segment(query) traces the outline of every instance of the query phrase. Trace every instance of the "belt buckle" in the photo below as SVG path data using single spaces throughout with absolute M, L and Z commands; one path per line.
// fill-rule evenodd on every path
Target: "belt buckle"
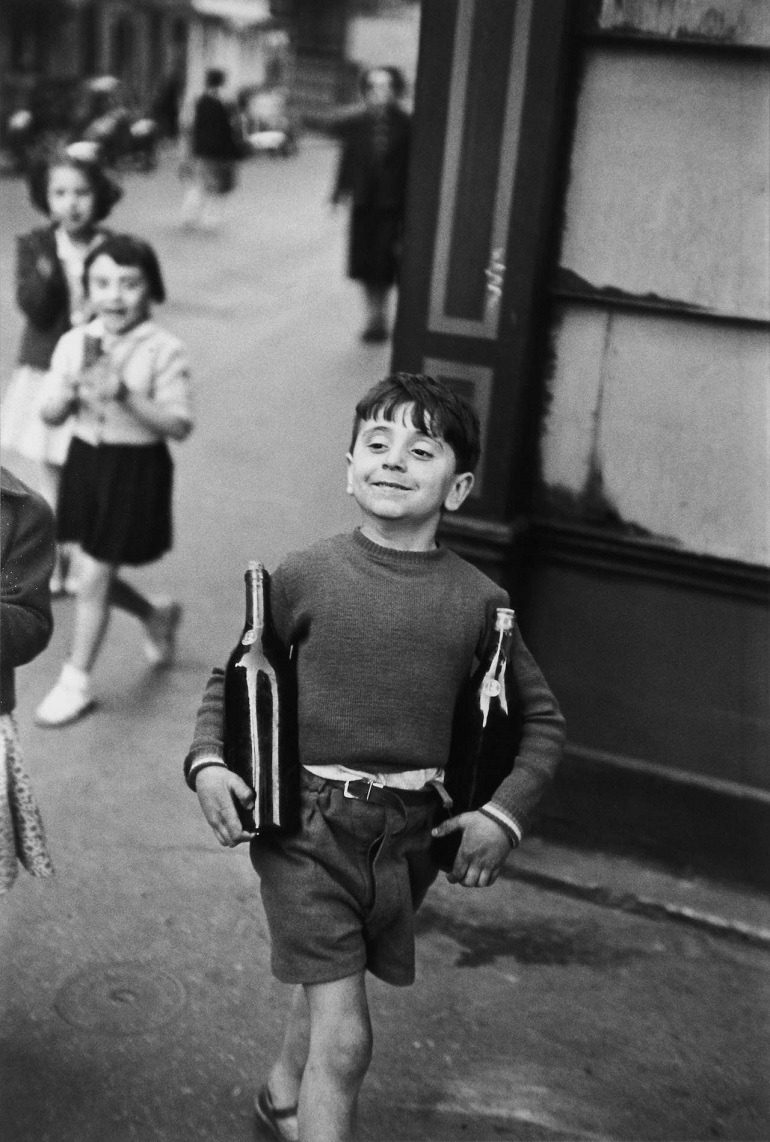
M 343 788 L 343 797 L 350 799 L 368 801 L 371 793 L 372 788 L 384 788 L 384 784 L 373 780 L 369 780 L 366 795 L 361 797 L 349 791 L 349 785 L 366 780 L 365 778 L 346 779 Z

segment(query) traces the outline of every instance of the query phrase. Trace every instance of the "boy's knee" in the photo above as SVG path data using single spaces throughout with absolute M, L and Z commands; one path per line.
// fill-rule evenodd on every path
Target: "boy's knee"
M 365 1074 L 371 1062 L 373 1047 L 372 1027 L 367 1019 L 348 1019 L 334 1024 L 328 1024 L 317 1029 L 311 1029 L 311 1045 L 317 1048 L 324 1061 L 324 1066 L 344 1078 L 358 1078 Z

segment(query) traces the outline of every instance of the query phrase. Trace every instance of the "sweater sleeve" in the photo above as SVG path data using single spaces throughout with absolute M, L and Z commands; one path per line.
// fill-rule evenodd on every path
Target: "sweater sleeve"
M 39 232 L 20 236 L 17 240 L 16 281 L 16 295 L 18 306 L 32 323 L 42 329 L 51 328 L 69 305 L 66 281 L 59 262 L 41 248 Z M 50 271 L 46 272 L 42 258 L 50 265 Z
M 196 777 L 199 770 L 215 761 L 224 762 L 224 671 L 220 668 L 214 668 L 207 682 L 201 702 L 197 712 L 192 743 L 184 761 L 183 769 L 185 780 L 189 787 L 194 790 Z
M 565 737 L 565 722 L 555 698 L 533 656 L 524 643 L 517 629 L 514 644 L 513 668 L 522 709 L 522 734 L 513 769 L 500 785 L 486 808 L 494 819 L 503 824 L 507 816 L 518 828 L 509 829 L 517 838 L 530 824 L 536 808 L 554 775 L 562 755 Z
M 21 503 L 12 537 L 2 553 L 0 632 L 4 662 L 12 667 L 23 665 L 35 658 L 47 645 L 53 629 L 49 582 L 54 560 L 54 522 L 51 510 L 42 498 L 30 493 Z

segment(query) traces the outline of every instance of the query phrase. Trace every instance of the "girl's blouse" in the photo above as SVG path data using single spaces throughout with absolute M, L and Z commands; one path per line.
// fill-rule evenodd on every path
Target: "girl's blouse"
M 60 225 L 55 232 L 56 251 L 65 275 L 69 299 L 69 317 L 72 326 L 80 325 L 87 319 L 86 300 L 83 279 L 83 271 L 85 260 L 89 253 L 104 240 L 105 235 L 104 231 L 97 231 L 86 246 L 76 245 Z
M 72 383 L 98 385 L 98 375 L 122 381 L 130 392 L 149 398 L 186 420 L 189 426 L 193 425 L 190 372 L 185 350 L 179 338 L 149 320 L 118 336 L 108 334 L 99 318 L 64 333 L 56 345 L 41 397 L 41 411 L 54 415 L 68 403 Z M 73 434 L 90 444 L 151 444 L 163 439 L 163 434 L 139 422 L 120 400 L 106 397 L 98 402 L 98 412 L 83 404 L 75 408 Z M 86 344 L 91 357 L 94 345 L 100 345 L 101 353 L 95 365 L 86 366 Z M 108 390 L 115 390 L 111 382 Z

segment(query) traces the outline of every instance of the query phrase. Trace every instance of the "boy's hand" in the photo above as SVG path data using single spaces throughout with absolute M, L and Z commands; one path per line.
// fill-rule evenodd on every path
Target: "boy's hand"
M 246 808 L 252 808 L 255 798 L 254 793 L 241 778 L 223 766 L 211 766 L 201 769 L 196 780 L 196 791 L 203 814 L 220 842 L 223 846 L 230 847 L 251 839 L 256 834 L 244 830 L 234 803 L 234 797 Z
M 449 819 L 433 829 L 433 836 L 440 837 L 459 830 L 463 832 L 460 847 L 451 872 L 446 875 L 450 883 L 458 883 L 466 887 L 485 887 L 494 883 L 512 847 L 508 836 L 503 828 L 484 814 L 474 810 Z

